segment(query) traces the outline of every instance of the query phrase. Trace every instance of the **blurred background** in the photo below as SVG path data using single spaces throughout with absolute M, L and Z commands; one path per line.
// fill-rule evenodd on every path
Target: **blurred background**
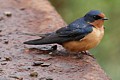
M 120 48 L 120 33 L 120 8 L 119 10 L 120 4 L 120 0 L 89 0 L 85 1 L 87 0 L 50 0 L 53 5 L 54 5 L 56 9 L 62 17 L 68 24 L 75 20 L 76 19 L 81 17 L 85 15 L 85 13 L 86 13 L 91 10 L 99 10 L 105 13 L 106 17 L 110 19 L 109 20 L 105 22 L 105 35 L 102 41 L 99 46 L 89 51 L 96 57 L 96 58 L 98 62 L 109 76 L 113 79 L 111 80 L 120 80 Z

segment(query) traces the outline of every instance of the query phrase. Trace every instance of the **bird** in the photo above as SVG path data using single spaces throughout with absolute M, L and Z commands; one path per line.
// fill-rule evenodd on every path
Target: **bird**
M 56 43 L 63 46 L 67 51 L 79 53 L 80 52 L 84 52 L 88 54 L 87 51 L 95 47 L 99 44 L 102 39 L 104 35 L 104 21 L 109 19 L 107 18 L 106 18 L 105 14 L 102 12 L 98 10 L 91 10 L 82 17 L 74 21 L 68 25 L 57 30 L 53 32 L 42 34 L 40 34 L 36 35 L 41 37 L 42 38 L 33 40 L 25 41 L 24 44 L 33 45 L 39 45 L 52 44 Z

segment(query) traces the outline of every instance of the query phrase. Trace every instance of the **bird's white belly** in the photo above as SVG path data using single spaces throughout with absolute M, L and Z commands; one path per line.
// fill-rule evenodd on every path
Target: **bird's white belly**
M 104 30 L 102 29 L 93 28 L 93 31 L 89 34 L 79 41 L 73 41 L 67 42 L 63 44 L 63 47 L 70 51 L 74 52 L 78 52 L 88 50 L 98 45 L 100 42 L 104 34 Z

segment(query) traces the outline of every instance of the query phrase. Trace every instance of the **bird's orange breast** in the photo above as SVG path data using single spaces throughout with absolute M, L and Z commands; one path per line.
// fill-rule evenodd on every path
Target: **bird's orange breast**
M 72 41 L 63 43 L 63 47 L 70 51 L 74 52 L 78 52 L 88 50 L 98 45 L 100 42 L 104 34 L 104 30 L 102 26 L 101 28 L 93 28 L 93 31 L 86 36 L 82 39 L 78 41 Z

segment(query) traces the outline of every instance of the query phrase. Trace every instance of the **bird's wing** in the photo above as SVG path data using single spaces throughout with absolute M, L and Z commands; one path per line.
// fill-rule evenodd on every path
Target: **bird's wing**
M 71 29 L 71 26 L 69 27 L 70 26 L 64 27 L 56 31 L 56 34 L 60 37 L 66 37 L 64 38 L 70 37 L 74 39 L 77 39 L 75 38 L 79 39 L 83 38 L 83 37 L 92 32 L 93 29 L 91 28 L 94 26 L 90 25 L 86 25 L 85 27 L 79 27 L 75 28 L 74 26 L 74 29 Z
M 73 37 L 84 36 L 91 32 L 92 32 L 92 28 L 93 26 L 87 23 L 86 22 L 84 19 L 85 18 L 81 18 L 79 19 L 78 19 L 73 22 L 66 27 L 64 27 L 56 31 L 56 35 L 57 34 L 62 37 Z

